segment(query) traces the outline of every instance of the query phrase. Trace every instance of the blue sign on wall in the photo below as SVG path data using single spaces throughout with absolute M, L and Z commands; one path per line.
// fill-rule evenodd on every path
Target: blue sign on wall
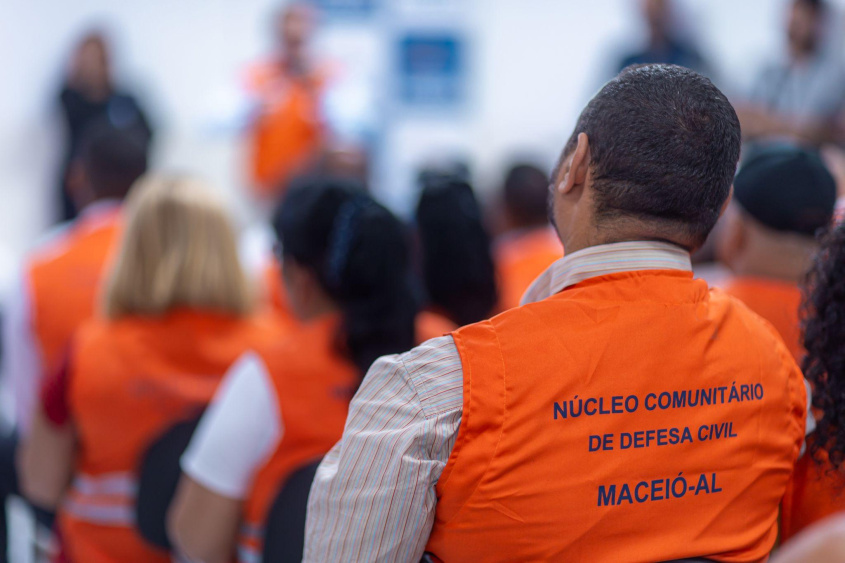
M 464 44 L 455 33 L 432 32 L 408 34 L 399 40 L 399 97 L 401 102 L 409 105 L 429 107 L 453 107 L 463 102 L 465 94 L 466 79 Z
M 376 9 L 379 0 L 312 0 L 313 3 L 322 13 L 331 18 L 338 17 L 355 17 L 370 16 Z

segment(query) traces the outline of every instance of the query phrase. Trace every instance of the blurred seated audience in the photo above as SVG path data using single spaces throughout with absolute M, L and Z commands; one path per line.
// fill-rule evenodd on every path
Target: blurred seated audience
M 262 550 L 262 531 L 269 508 L 289 475 L 302 466 L 319 459 L 336 443 L 343 430 L 349 403 L 366 370 L 377 357 L 409 350 L 414 344 L 414 319 L 417 311 L 409 270 L 409 246 L 403 224 L 356 185 L 333 179 L 320 179 L 290 188 L 273 221 L 280 236 L 279 257 L 290 307 L 302 323 L 272 354 L 247 355 L 232 367 L 182 460 L 183 476 L 169 519 L 172 539 L 188 559 L 211 563 L 231 561 L 236 550 L 239 562 L 260 561 Z
M 719 259 L 732 270 L 733 278 L 724 289 L 772 324 L 777 329 L 796 361 L 800 362 L 803 356 L 799 317 L 801 298 L 800 284 L 810 269 L 818 246 L 815 234 L 830 225 L 836 200 L 836 183 L 819 155 L 814 151 L 791 147 L 762 149 L 745 161 L 735 179 L 733 200 L 723 217 L 717 248 Z
M 797 463 L 790 487 L 783 501 L 781 520 L 781 538 L 787 541 L 805 528 L 826 517 L 845 510 L 845 418 L 845 323 L 842 318 L 845 313 L 845 226 L 838 224 L 828 232 L 822 240 L 821 248 L 805 284 L 806 298 L 804 304 L 803 346 L 807 349 L 803 365 L 804 374 L 812 387 L 812 403 L 816 425 L 815 432 L 807 438 L 807 452 Z
M 845 72 L 841 60 L 828 43 L 826 26 L 830 26 L 835 16 L 834 8 L 823 0 L 790 0 L 786 31 L 787 47 L 782 55 L 760 70 L 747 100 L 736 108 L 742 125 L 744 141 L 770 141 L 780 139 L 790 139 L 816 144 L 844 139 L 840 119 L 845 99 Z
M 210 401 L 225 371 L 246 351 L 278 339 L 278 332 L 270 325 L 251 320 L 252 294 L 238 261 L 233 230 L 222 202 L 201 183 L 186 177 L 162 175 L 144 178 L 133 187 L 127 206 L 127 225 L 114 268 L 110 273 L 103 298 L 104 316 L 85 323 L 75 334 L 64 366 L 45 383 L 29 437 L 22 443 L 21 476 L 23 491 L 35 505 L 59 511 L 59 531 L 68 561 L 98 563 L 171 561 L 171 555 L 145 543 L 133 526 L 137 472 L 147 448 L 176 423 L 198 416 Z
M 420 174 L 422 191 L 416 212 L 417 232 L 420 250 L 420 268 L 425 294 L 424 313 L 418 326 L 420 342 L 443 335 L 460 326 L 483 320 L 493 315 L 498 302 L 498 291 L 491 247 L 491 240 L 484 222 L 480 206 L 470 185 L 463 174 L 431 169 Z
M 647 42 L 642 49 L 633 51 L 622 58 L 616 70 L 620 71 L 629 65 L 640 64 L 665 63 L 683 66 L 706 74 L 708 70 L 708 65 L 695 45 L 678 29 L 675 21 L 676 15 L 672 0 L 640 0 L 640 6 L 642 17 L 648 29 Z
M 499 309 L 506 310 L 519 305 L 521 297 L 534 280 L 554 262 L 563 256 L 563 250 L 559 237 L 550 224 L 548 207 L 550 190 L 548 176 L 538 168 L 527 164 L 519 164 L 512 167 L 507 173 L 502 192 L 504 232 L 496 241 L 494 254 L 497 270 L 500 296 Z
M 65 144 L 63 161 L 57 186 L 61 207 L 61 220 L 72 220 L 82 208 L 73 192 L 80 189 L 74 185 L 84 180 L 77 176 L 72 165 L 81 147 L 85 131 L 95 122 L 106 119 L 115 127 L 132 132 L 146 143 L 151 141 L 152 129 L 143 109 L 135 97 L 129 93 L 118 89 L 114 82 L 107 39 L 103 33 L 94 30 L 84 36 L 71 57 L 70 66 L 59 96 L 60 106 L 65 127 Z
M 324 139 L 320 100 L 329 72 L 314 61 L 310 46 L 314 31 L 316 15 L 312 6 L 304 2 L 292 2 L 275 15 L 274 30 L 278 49 L 268 60 L 254 65 L 247 76 L 247 90 L 254 99 L 256 107 L 250 130 L 252 184 L 256 195 L 262 202 L 277 202 L 285 190 L 290 179 L 314 165 L 324 144 Z

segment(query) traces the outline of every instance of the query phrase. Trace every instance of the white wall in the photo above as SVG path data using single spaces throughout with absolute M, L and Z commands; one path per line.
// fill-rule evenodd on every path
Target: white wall
M 239 193 L 243 182 L 241 141 L 233 131 L 212 130 L 209 116 L 237 79 L 245 64 L 261 54 L 268 43 L 268 16 L 277 4 L 274 0 L 84 0 L 5 0 L 0 30 L 0 66 L 5 72 L 4 88 L 0 90 L 0 214 L 0 245 L 18 255 L 49 222 L 57 158 L 54 99 L 63 62 L 76 38 L 90 24 L 101 23 L 113 29 L 121 77 L 143 95 L 158 127 L 155 165 L 200 172 L 232 197 L 241 218 L 248 216 Z M 451 11 L 439 21 L 465 29 L 470 43 L 472 90 L 467 113 L 460 115 L 417 117 L 394 113 L 385 138 L 379 190 L 396 208 L 408 210 L 413 199 L 411 181 L 412 169 L 427 156 L 460 151 L 472 160 L 481 191 L 492 189 L 513 154 L 536 154 L 542 163 L 550 166 L 583 104 L 612 70 L 612 61 L 626 45 L 640 37 L 640 25 L 634 0 L 426 0 Z M 784 0 L 689 0 L 681 3 L 688 24 L 715 65 L 721 84 L 730 92 L 746 84 L 755 64 L 780 47 Z M 330 28 L 321 42 L 326 51 L 341 55 L 345 45 L 359 45 L 359 58 L 376 57 L 375 66 L 386 67 L 391 59 L 389 36 L 404 26 L 415 24 L 420 0 L 383 0 L 397 20 L 379 18 L 371 29 L 360 25 Z M 372 43 L 360 39 L 372 33 Z M 437 14 L 428 18 L 437 26 Z

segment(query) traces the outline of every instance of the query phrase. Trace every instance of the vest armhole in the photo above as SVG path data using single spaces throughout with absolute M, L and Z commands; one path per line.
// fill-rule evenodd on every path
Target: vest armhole
M 456 440 L 436 486 L 438 499 L 441 495 L 442 489 L 447 483 L 456 463 L 457 458 L 466 441 L 469 430 L 472 378 L 472 365 L 467 356 L 468 352 L 461 331 L 455 331 L 451 334 L 460 358 L 463 377 L 461 419 Z

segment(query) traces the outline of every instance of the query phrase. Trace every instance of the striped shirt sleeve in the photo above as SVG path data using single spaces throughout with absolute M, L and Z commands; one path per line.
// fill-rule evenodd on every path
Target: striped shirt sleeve
M 422 556 L 433 524 L 436 504 L 435 486 L 452 450 L 460 423 L 463 398 L 463 377 L 459 355 L 451 335 L 431 340 L 405 354 L 380 358 L 371 368 L 352 402 L 343 437 L 325 458 L 316 475 L 309 499 L 304 562 L 353 561 L 418 562 Z

